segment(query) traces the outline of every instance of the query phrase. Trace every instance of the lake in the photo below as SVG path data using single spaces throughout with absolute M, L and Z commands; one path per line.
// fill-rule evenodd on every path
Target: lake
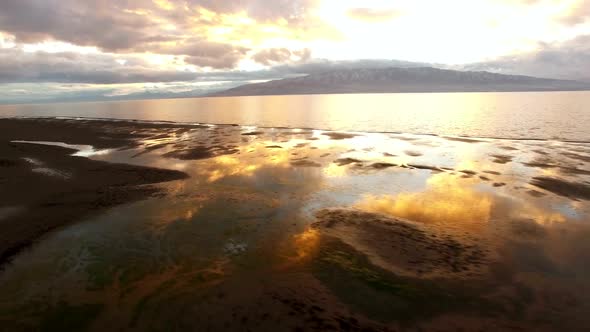
M 500 138 L 539 139 L 590 141 L 590 91 L 575 92 L 513 92 L 491 93 L 430 93 L 269 96 L 148 100 L 0 106 L 0 117 L 25 116 L 29 117 L 48 116 L 110 118 L 224 124 L 236 124 L 269 127 L 307 128 L 375 132 L 392 132 Z

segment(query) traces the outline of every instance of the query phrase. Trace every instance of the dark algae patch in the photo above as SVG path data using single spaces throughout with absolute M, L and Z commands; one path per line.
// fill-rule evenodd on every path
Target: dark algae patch
M 494 163 L 503 164 L 505 164 L 512 161 L 513 157 L 512 156 L 497 154 L 493 155 L 490 155 L 494 158 L 493 161 Z
M 60 302 L 57 306 L 47 313 L 41 323 L 40 331 L 44 332 L 63 331 L 83 331 L 87 329 L 92 322 L 100 313 L 103 307 L 101 304 L 83 304 L 74 306 L 64 302 Z
M 291 161 L 290 165 L 297 167 L 321 167 L 321 164 L 318 163 L 313 161 L 307 160 L 294 160 L 296 161 Z
M 167 153 L 163 155 L 164 157 L 180 159 L 181 160 L 195 160 L 212 158 L 218 156 L 238 153 L 239 151 L 236 147 L 231 145 L 227 146 L 221 146 L 217 145 L 213 146 L 204 146 L 200 146 L 192 147 L 184 147 Z
M 371 168 L 379 170 L 388 168 L 396 166 L 395 164 L 379 162 L 378 163 L 374 163 L 370 165 Z
M 492 314 L 501 311 L 499 307 L 484 299 L 475 295 L 474 290 L 460 289 L 453 289 L 434 280 L 405 277 L 399 276 L 371 264 L 367 257 L 350 246 L 334 238 L 326 237 L 321 240 L 317 258 L 312 263 L 313 274 L 320 280 L 343 302 L 358 310 L 368 317 L 385 323 L 395 321 L 405 325 L 409 325 L 424 319 L 429 319 L 445 313 L 460 312 L 464 313 L 468 312 Z
M 546 177 L 534 177 L 530 184 L 554 193 L 561 196 L 577 199 L 590 200 L 590 185 L 585 184 L 580 182 L 571 182 L 564 180 L 556 178 Z
M 338 166 L 343 166 L 348 165 L 354 163 L 361 163 L 362 161 L 358 159 L 352 158 L 341 158 L 334 161 Z
M 326 132 L 322 134 L 326 136 L 333 140 L 340 140 L 353 138 L 360 135 L 356 134 L 349 133 L 333 132 Z

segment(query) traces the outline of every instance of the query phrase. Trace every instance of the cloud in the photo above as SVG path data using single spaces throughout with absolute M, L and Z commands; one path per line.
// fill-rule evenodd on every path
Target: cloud
M 307 48 L 300 50 L 292 51 L 286 48 L 273 48 L 269 49 L 265 49 L 256 53 L 252 57 L 253 60 L 258 63 L 269 66 L 272 65 L 292 63 L 298 63 L 305 62 L 309 60 L 311 56 L 311 50 Z
M 28 53 L 18 46 L 10 48 L 0 48 L 0 103 L 44 102 L 65 101 L 106 100 L 183 97 L 195 96 L 256 81 L 263 81 L 346 68 L 366 68 L 422 65 L 407 62 L 379 60 L 341 61 L 315 60 L 297 61 L 309 58 L 309 50 L 268 50 L 262 58 L 270 64 L 288 54 L 296 60 L 288 63 L 279 62 L 265 69 L 250 71 L 227 69 L 203 71 L 186 71 L 152 65 L 141 56 L 100 53 L 85 54 L 72 52 L 49 53 L 40 51 Z M 201 57 L 199 64 L 204 66 L 203 59 L 214 61 L 215 56 L 221 56 L 220 63 L 224 62 L 223 55 L 228 53 L 226 47 L 217 45 L 194 50 L 189 48 L 177 51 L 180 53 L 191 53 Z M 209 63 L 210 66 L 221 67 L 214 63 Z M 279 54 L 277 58 L 267 54 Z
M 193 80 L 197 77 L 196 73 L 154 67 L 140 58 L 131 56 L 120 56 L 105 54 L 83 54 L 70 52 L 58 53 L 34 52 L 26 52 L 18 48 L 5 48 L 0 50 L 0 83 L 23 83 L 46 82 L 71 83 L 113 84 L 122 83 L 188 81 Z
M 590 0 L 578 0 L 578 3 L 571 8 L 567 15 L 565 15 L 562 19 L 563 22 L 574 25 L 584 23 L 590 19 Z
M 182 66 L 186 62 L 198 64 L 200 66 L 216 68 L 218 70 L 198 71 L 179 70 L 175 67 L 156 66 L 146 61 L 141 55 L 124 55 L 104 53 L 93 53 L 87 54 L 72 52 L 49 53 L 40 51 L 34 52 L 26 52 L 20 47 L 0 48 L 0 83 L 57 83 L 118 84 L 156 82 L 196 82 L 226 81 L 239 82 L 254 80 L 267 80 L 348 68 L 372 68 L 425 66 L 429 64 L 390 60 L 360 60 L 348 61 L 310 60 L 310 50 L 267 49 L 252 56 L 259 62 L 268 65 L 267 69 L 252 71 L 232 70 L 234 62 L 245 54 L 246 50 L 228 45 L 203 42 L 205 43 L 175 46 L 179 49 L 169 51 L 180 54 L 192 54 L 186 57 L 180 55 L 175 61 Z
M 29 43 L 42 41 L 50 39 L 65 41 L 78 45 L 87 46 L 97 46 L 103 49 L 110 50 L 128 49 L 143 42 L 155 40 L 158 36 L 148 34 L 151 28 L 156 24 L 146 16 L 131 11 L 127 11 L 119 4 L 124 2 L 102 0 L 94 1 L 54 0 L 2 0 L 0 4 L 0 29 L 16 36 L 19 41 Z
M 347 15 L 351 18 L 361 21 L 370 22 L 376 22 L 387 21 L 392 19 L 396 17 L 400 14 L 397 10 L 393 9 L 382 9 L 360 8 L 352 8 L 347 11 Z
M 230 69 L 235 67 L 242 59 L 246 58 L 250 49 L 225 43 L 212 42 L 204 40 L 187 40 L 187 41 L 170 46 L 157 47 L 156 51 L 165 54 L 182 55 L 186 55 L 185 62 L 191 64 L 201 67 L 208 67 L 216 69 Z
M 282 18 L 292 21 L 303 19 L 308 9 L 315 6 L 318 0 L 275 0 L 271 1 L 265 0 L 229 0 L 224 1 L 214 0 L 186 0 L 184 1 L 169 1 L 170 3 L 177 4 L 174 9 L 179 10 L 187 8 L 194 8 L 199 7 L 217 13 L 223 13 L 228 14 L 240 12 L 244 12 L 250 17 L 259 21 L 273 21 Z
M 246 13 L 248 17 L 259 22 L 273 22 L 281 18 L 293 25 L 303 22 L 307 8 L 316 0 L 298 0 L 294 1 L 280 0 L 270 2 L 259 0 L 234 0 L 228 1 L 198 0 L 172 1 L 132 0 L 126 1 L 110 0 L 81 1 L 77 0 L 1 0 L 0 5 L 0 30 L 14 35 L 19 42 L 33 43 L 48 40 L 57 40 L 83 46 L 96 46 L 105 51 L 126 51 L 138 49 L 149 51 L 148 47 L 156 46 L 160 43 L 173 43 L 182 42 L 195 36 L 206 38 L 207 27 L 214 26 L 226 27 L 231 24 L 227 15 Z
M 590 72 L 584 68 L 590 68 L 590 35 L 584 35 L 565 42 L 552 44 L 541 44 L 537 51 L 519 55 L 501 57 L 493 60 L 461 66 L 460 69 L 471 70 L 483 70 L 507 74 L 519 74 L 544 77 L 580 80 L 585 81 L 590 81 Z

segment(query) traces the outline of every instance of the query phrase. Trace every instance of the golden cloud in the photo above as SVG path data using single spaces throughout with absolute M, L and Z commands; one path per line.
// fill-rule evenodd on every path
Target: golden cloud
M 471 185 L 466 185 L 465 180 L 446 173 L 441 173 L 432 176 L 427 182 L 427 188 L 424 192 L 402 193 L 395 195 L 384 195 L 380 196 L 368 195 L 356 205 L 357 208 L 370 212 L 383 214 L 415 221 L 429 223 L 448 223 L 452 224 L 465 223 L 480 223 L 489 221 L 493 200 L 489 194 L 476 191 Z

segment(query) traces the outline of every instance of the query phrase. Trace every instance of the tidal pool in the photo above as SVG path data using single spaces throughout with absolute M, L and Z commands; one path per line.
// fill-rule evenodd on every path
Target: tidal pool
M 165 192 L 143 201 L 121 205 L 44 236 L 33 247 L 17 256 L 0 274 L 0 325 L 3 330 L 143 330 L 362 330 L 412 329 L 555 330 L 582 330 L 589 327 L 590 262 L 590 144 L 534 140 L 505 140 L 421 135 L 333 132 L 305 129 L 223 126 L 201 126 L 188 130 L 165 129 L 150 131 L 134 145 L 87 155 L 92 159 L 178 170 L 189 174 L 191 178 L 160 184 Z M 5 209 L 3 215 L 19 212 Z

